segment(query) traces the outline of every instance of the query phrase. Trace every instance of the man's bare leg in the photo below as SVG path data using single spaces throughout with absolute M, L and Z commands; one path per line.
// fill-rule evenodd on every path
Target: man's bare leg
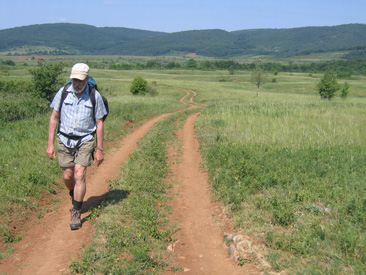
M 80 228 L 81 228 L 82 224 L 81 223 L 81 209 L 83 201 L 86 191 L 86 167 L 76 164 L 74 170 L 74 181 L 75 181 L 73 194 L 74 196 L 73 204 L 73 208 L 71 211 L 71 217 L 70 226 L 71 230 L 76 230 Z

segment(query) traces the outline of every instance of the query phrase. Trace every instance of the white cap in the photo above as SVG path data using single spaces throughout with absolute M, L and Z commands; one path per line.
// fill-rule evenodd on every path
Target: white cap
M 83 63 L 76 63 L 72 68 L 70 78 L 73 79 L 85 80 L 86 78 L 89 74 L 89 67 L 87 64 Z

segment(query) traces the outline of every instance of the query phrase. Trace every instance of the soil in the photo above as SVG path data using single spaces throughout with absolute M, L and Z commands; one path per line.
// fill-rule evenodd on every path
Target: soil
M 199 150 L 199 144 L 194 131 L 194 123 L 199 113 L 196 113 L 188 118 L 183 129 L 178 131 L 177 136 L 182 142 L 182 155 L 176 159 L 173 157 L 178 152 L 169 152 L 171 174 L 168 180 L 174 182 L 173 193 L 174 198 L 170 203 L 173 210 L 170 220 L 173 224 L 175 221 L 180 229 L 174 237 L 175 241 L 170 249 L 173 253 L 172 257 L 176 265 L 182 268 L 184 272 L 191 274 L 216 274 L 220 275 L 227 274 L 261 274 L 252 263 L 241 267 L 234 262 L 231 257 L 228 257 L 228 249 L 223 247 L 224 239 L 224 232 L 232 234 L 233 230 L 230 226 L 230 222 L 225 216 L 218 203 L 214 201 L 213 197 L 209 188 L 208 179 L 208 174 L 200 169 L 202 160 Z M 171 272 L 169 274 L 179 274 Z
M 170 178 L 176 183 L 173 188 L 173 192 L 179 195 L 169 202 L 173 209 L 171 218 L 172 222 L 177 222 L 180 229 L 176 234 L 171 254 L 175 265 L 184 268 L 181 273 L 196 274 L 257 274 L 261 273 L 251 263 L 240 267 L 228 256 L 228 251 L 222 245 L 224 232 L 230 232 L 230 223 L 222 212 L 219 205 L 212 200 L 208 182 L 208 175 L 200 169 L 201 158 L 198 141 L 194 131 L 194 122 L 198 115 L 197 113 L 188 118 L 183 129 L 177 132 L 178 138 L 182 141 L 183 147 L 180 162 L 172 161 Z M 128 156 L 134 151 L 138 142 L 151 128 L 158 121 L 171 114 L 165 114 L 148 121 L 128 134 L 124 139 L 109 147 L 102 165 L 98 167 L 94 164 L 87 170 L 87 193 L 85 197 L 82 212 L 82 229 L 74 231 L 69 229 L 71 202 L 65 190 L 62 194 L 65 200 L 55 205 L 52 210 L 40 219 L 30 219 L 27 231 L 22 240 L 15 244 L 13 253 L 1 261 L 0 268 L 0 274 L 70 274 L 68 266 L 71 259 L 78 259 L 84 249 L 90 242 L 94 229 L 93 225 L 87 219 L 91 208 L 99 205 L 108 189 L 108 182 L 119 176 L 121 166 L 128 160 Z M 186 96 L 180 100 L 185 105 L 184 99 L 191 94 L 189 108 L 193 108 L 193 98 L 195 94 L 193 91 L 186 91 Z

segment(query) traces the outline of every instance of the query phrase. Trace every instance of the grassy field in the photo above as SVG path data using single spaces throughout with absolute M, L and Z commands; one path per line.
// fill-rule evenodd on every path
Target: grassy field
M 0 164 L 0 177 L 1 181 L 0 190 L 0 210 L 1 222 L 0 233 L 4 244 L 2 255 L 7 255 L 11 249 L 11 243 L 21 239 L 22 231 L 18 225 L 31 214 L 41 217 L 54 206 L 41 207 L 40 200 L 44 194 L 51 193 L 56 194 L 63 185 L 60 181 L 61 173 L 56 161 L 49 161 L 46 156 L 48 125 L 50 110 L 47 114 L 39 115 L 33 118 L 6 123 L 0 123 Z M 140 123 L 149 118 L 181 108 L 181 105 L 178 100 L 183 94 L 179 91 L 163 86 L 159 88 L 160 97 L 135 97 L 128 91 L 134 74 L 123 76 L 110 72 L 106 78 L 104 71 L 95 70 L 94 74 L 98 82 L 101 92 L 109 99 L 110 113 L 105 131 L 105 142 L 112 141 L 131 130 L 126 126 L 131 122 Z M 15 69 L 7 79 L 13 80 L 17 79 L 24 80 L 31 79 L 25 69 Z M 68 77 L 65 72 L 65 82 Z M 58 203 L 52 200 L 52 204 Z
M 347 101 L 335 100 L 330 102 L 319 100 L 318 95 L 311 95 L 311 77 L 307 82 L 302 75 L 288 77 L 287 86 L 279 81 L 280 90 L 270 86 L 256 99 L 251 91 L 239 91 L 232 87 L 225 94 L 224 102 L 217 101 L 204 110 L 197 124 L 200 142 L 215 193 L 228 208 L 239 229 L 254 236 L 268 249 L 267 260 L 276 271 L 288 270 L 292 273 L 307 274 L 335 274 L 350 273 L 361 274 L 365 273 L 366 237 L 365 232 L 366 212 L 365 165 L 365 101 L 360 88 L 357 98 L 351 98 Z M 219 98 L 221 91 L 213 88 L 206 92 L 211 97 Z M 302 82 L 301 86 L 289 80 L 296 78 Z M 200 94 L 204 98 L 206 93 L 202 90 Z M 285 88 L 292 87 L 292 93 Z
M 272 271 L 294 274 L 366 274 L 366 191 L 365 179 L 366 141 L 366 76 L 354 76 L 346 81 L 351 84 L 351 93 L 347 101 L 336 97 L 333 101 L 321 100 L 314 86 L 321 75 L 286 73 L 271 76 L 272 81 L 262 86 L 257 98 L 255 86 L 249 82 L 251 72 L 236 72 L 233 76 L 225 71 L 152 70 L 136 71 L 118 71 L 93 69 L 92 73 L 110 102 L 111 113 L 106 123 L 106 139 L 110 141 L 124 135 L 123 126 L 132 121 L 139 121 L 181 108 L 178 99 L 184 95 L 180 88 L 193 90 L 199 94 L 194 100 L 208 104 L 195 123 L 205 166 L 209 173 L 213 191 L 223 204 L 234 221 L 237 231 L 254 236 L 256 250 L 252 254 L 259 261 L 259 253 L 265 255 L 263 259 L 270 264 Z M 157 124 L 140 145 L 137 151 L 121 172 L 121 178 L 111 185 L 109 199 L 93 214 L 98 227 L 92 246 L 87 249 L 81 261 L 73 261 L 71 267 L 74 272 L 88 273 L 112 270 L 134 275 L 137 269 L 142 274 L 153 271 L 157 273 L 170 264 L 163 252 L 174 229 L 165 227 L 164 210 L 150 209 L 146 205 L 163 205 L 169 187 L 161 183 L 165 175 L 164 149 L 173 137 L 170 133 L 181 124 L 173 125 L 178 118 L 174 117 Z M 3 241 L 8 244 L 22 238 L 10 229 L 15 215 L 42 215 L 47 209 L 40 209 L 38 200 L 44 192 L 53 192 L 63 186 L 58 181 L 60 173 L 55 162 L 47 161 L 46 154 L 48 113 L 37 118 L 0 125 L 1 201 L 1 232 Z M 158 97 L 133 97 L 128 90 L 133 77 L 138 75 L 158 83 Z M 24 67 L 10 71 L 8 79 L 30 79 Z M 125 198 L 127 193 L 144 194 L 145 202 L 135 201 L 133 196 Z M 156 183 L 152 189 L 144 190 L 142 178 Z M 180 113 L 180 121 L 189 114 Z M 107 243 L 103 241 L 103 236 L 110 236 Z

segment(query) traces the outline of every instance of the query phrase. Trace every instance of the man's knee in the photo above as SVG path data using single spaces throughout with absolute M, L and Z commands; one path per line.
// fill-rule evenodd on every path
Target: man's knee
M 71 168 L 63 168 L 63 177 L 64 181 L 73 181 L 74 179 L 74 169 L 73 167 Z
M 74 177 L 76 181 L 85 181 L 86 175 L 86 167 L 81 165 L 76 164 L 75 167 Z

